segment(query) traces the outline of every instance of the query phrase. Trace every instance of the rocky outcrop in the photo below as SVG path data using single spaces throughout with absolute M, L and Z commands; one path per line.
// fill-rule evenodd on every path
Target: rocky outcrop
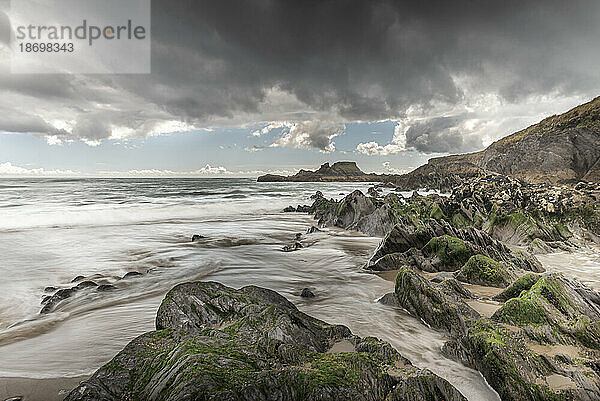
M 531 250 L 574 249 L 581 240 L 594 239 L 598 218 L 598 187 L 593 184 L 580 184 L 573 188 L 560 188 L 526 183 L 506 177 L 488 174 L 460 183 L 447 198 L 432 195 L 425 197 L 414 194 L 409 199 L 389 195 L 373 202 L 377 208 L 388 205 L 398 222 L 384 238 L 365 268 L 372 270 L 398 270 L 395 293 L 382 298 L 381 302 L 401 307 L 431 327 L 446 332 L 450 339 L 442 349 L 447 356 L 480 371 L 505 401 L 591 400 L 600 399 L 600 298 L 597 293 L 560 275 L 543 273 L 543 267 L 531 253 L 509 248 L 506 243 L 528 245 Z M 491 287 L 505 288 L 492 299 Z
M 485 169 L 507 175 L 534 183 L 549 183 L 554 184 L 563 182 L 595 179 L 597 172 L 597 164 L 600 159 L 600 96 L 590 102 L 577 107 L 561 115 L 549 117 L 537 124 L 500 140 L 491 145 L 477 157 L 477 165 Z
M 236 290 L 211 281 L 178 285 L 168 293 L 158 311 L 156 319 L 156 331 L 142 335 L 131 342 L 113 359 L 69 394 L 65 400 L 114 400 L 133 399 L 156 400 L 308 400 L 384 400 L 461 401 L 466 399 L 446 381 L 426 370 L 416 368 L 388 344 L 373 337 L 361 338 L 353 335 L 345 326 L 331 325 L 304 314 L 283 297 L 272 291 L 252 286 Z
M 538 260 L 532 255 L 522 252 L 514 252 L 500 242 L 492 238 L 484 232 L 473 227 L 458 229 L 443 220 L 430 219 L 420 224 L 414 224 L 405 220 L 397 224 L 385 237 L 367 264 L 366 268 L 372 270 L 395 270 L 401 267 L 398 263 L 406 260 L 413 261 L 407 265 L 416 265 L 422 270 L 431 272 L 440 271 L 457 271 L 472 255 L 481 254 L 498 261 L 504 262 L 518 269 L 539 272 L 543 270 Z
M 513 281 L 517 278 L 512 268 L 507 264 L 498 262 L 481 254 L 478 254 L 471 257 L 457 273 L 455 277 L 460 281 L 478 285 L 506 288 Z
M 458 336 L 466 332 L 471 320 L 475 320 L 481 316 L 468 306 L 454 291 L 450 291 L 440 284 L 434 284 L 408 268 L 401 268 L 396 279 L 395 293 L 401 306 L 414 316 L 417 316 L 432 327 L 444 330 L 453 335 Z
M 344 161 L 342 162 L 337 162 L 332 165 L 325 163 L 316 171 L 300 170 L 297 174 L 290 176 L 285 176 L 268 174 L 259 177 L 257 182 L 321 182 L 325 181 L 330 182 L 336 181 L 359 182 L 371 182 L 388 181 L 392 176 L 375 174 L 366 174 L 359 169 L 355 162 Z
M 382 236 L 390 230 L 396 220 L 394 212 L 388 205 L 379 203 L 375 198 L 366 196 L 360 191 L 356 190 L 339 201 L 325 199 L 322 195 L 316 197 L 311 209 L 319 223 L 320 226 L 333 226 L 351 230 L 356 230 L 372 236 Z

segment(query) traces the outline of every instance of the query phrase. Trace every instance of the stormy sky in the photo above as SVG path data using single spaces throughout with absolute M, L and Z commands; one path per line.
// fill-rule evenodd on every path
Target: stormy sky
M 8 19 L 0 15 L 0 108 L 0 173 L 68 171 L 182 171 L 200 174 L 247 173 L 277 169 L 290 170 L 336 160 L 359 160 L 366 170 L 381 171 L 402 170 L 417 166 L 431 156 L 480 150 L 496 139 L 600 95 L 600 1 L 437 1 L 319 0 L 184 0 L 152 2 L 152 73 L 148 75 L 37 75 L 8 73 Z M 191 147 L 197 152 L 187 158 L 180 155 Z

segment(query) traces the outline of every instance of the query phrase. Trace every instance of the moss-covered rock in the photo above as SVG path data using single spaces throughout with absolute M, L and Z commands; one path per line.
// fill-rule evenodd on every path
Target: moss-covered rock
M 382 400 L 465 401 L 464 397 L 446 381 L 426 370 L 416 368 L 387 343 L 372 337 L 362 339 L 351 334 L 346 327 L 327 324 L 302 313 L 291 303 L 275 292 L 252 286 L 235 290 L 217 283 L 200 282 L 180 285 L 169 292 L 157 314 L 157 331 L 145 334 L 132 341 L 117 356 L 69 394 L 65 400 L 163 400 L 167 401 L 184 400 L 354 400 L 371 401 Z M 335 345 L 342 341 L 350 346 L 350 352 L 337 352 Z
M 447 220 L 446 216 L 440 207 L 438 203 L 434 203 L 430 211 L 429 217 L 434 219 L 437 220 Z
M 494 300 L 504 302 L 512 298 L 518 297 L 522 291 L 527 291 L 538 281 L 541 276 L 537 274 L 529 273 L 520 277 L 512 283 L 501 293 L 494 297 Z
M 481 254 L 503 262 L 522 270 L 540 272 L 544 270 L 541 264 L 533 255 L 520 251 L 512 251 L 502 243 L 492 238 L 484 232 L 474 227 L 468 227 L 464 229 L 457 229 L 445 221 L 439 221 L 431 219 L 414 224 L 413 222 L 403 219 L 391 229 L 382 241 L 367 264 L 367 269 L 376 264 L 379 260 L 387 255 L 395 253 L 404 253 L 413 248 L 421 250 L 424 257 L 429 259 L 429 263 L 423 263 L 424 266 L 432 266 L 424 271 L 454 271 L 460 268 L 472 255 Z M 417 263 L 416 267 L 421 267 Z
M 547 361 L 527 348 L 525 340 L 521 335 L 487 319 L 481 319 L 469 328 L 467 335 L 460 340 L 459 347 L 466 347 L 469 351 L 469 363 L 482 373 L 488 382 L 499 394 L 503 401 L 520 401 L 524 400 L 539 401 L 557 401 L 571 398 L 564 398 L 566 394 L 551 391 L 549 387 L 540 382 L 540 379 L 553 373 L 552 365 Z
M 558 274 L 548 274 L 541 277 L 527 290 L 523 290 L 518 297 L 511 297 L 491 318 L 496 321 L 526 328 L 532 337 L 545 341 L 575 341 L 587 347 L 600 350 L 600 300 L 597 293 Z M 542 325 L 545 329 L 531 329 Z
M 418 317 L 434 328 L 442 329 L 454 335 L 460 335 L 466 331 L 470 321 L 478 319 L 480 315 L 462 301 L 460 297 L 442 290 L 442 284 L 436 285 L 408 268 L 402 268 L 397 275 L 395 287 L 395 293 L 400 306 L 401 306 L 414 316 Z
M 452 217 L 451 221 L 454 226 L 458 228 L 464 228 L 475 224 L 474 220 L 470 219 L 467 217 L 465 217 L 463 213 L 455 213 Z
M 473 252 L 470 246 L 461 239 L 448 235 L 442 235 L 444 236 L 435 237 L 430 240 L 422 250 L 424 255 L 436 257 L 432 264 L 439 266 L 437 271 L 454 271 L 461 267 L 471 256 Z
M 479 254 L 471 257 L 467 261 L 457 274 L 456 278 L 461 281 L 479 285 L 501 287 L 506 287 L 514 277 L 514 274 L 510 272 L 506 265 L 483 255 Z

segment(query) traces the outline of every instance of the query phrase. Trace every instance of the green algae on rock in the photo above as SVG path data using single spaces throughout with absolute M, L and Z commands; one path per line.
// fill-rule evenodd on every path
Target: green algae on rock
M 509 271 L 505 264 L 496 261 L 486 256 L 479 254 L 477 254 L 468 259 L 468 260 L 460 270 L 456 276 L 457 280 L 479 285 L 501 287 L 506 287 L 515 277 L 515 275 Z
M 198 282 L 178 285 L 167 294 L 157 313 L 156 321 L 157 331 L 145 334 L 130 342 L 116 357 L 70 393 L 65 400 L 218 400 L 330 400 L 465 401 L 464 397 L 446 381 L 427 370 L 416 368 L 387 343 L 372 337 L 362 338 L 353 335 L 347 327 L 328 324 L 305 314 L 276 292 L 253 286 L 236 290 L 214 282 Z M 352 352 L 337 352 L 335 345 L 343 342 L 350 344 Z

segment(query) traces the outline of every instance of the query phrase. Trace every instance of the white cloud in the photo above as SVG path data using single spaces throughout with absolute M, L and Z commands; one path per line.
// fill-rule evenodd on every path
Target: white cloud
M 45 139 L 48 145 L 61 145 L 63 144 L 63 140 L 59 137 L 55 135 L 48 135 L 50 136 L 45 136 Z
M 288 122 L 274 122 L 258 130 L 256 130 L 250 133 L 252 134 L 250 135 L 258 137 L 269 133 L 273 130 L 284 127 L 291 128 L 292 124 Z
M 0 163 L 0 176 L 71 176 L 79 174 L 71 170 L 47 170 L 43 168 L 28 169 L 26 168 L 14 165 L 10 162 L 6 162 L 4 163 Z
M 394 128 L 394 133 L 392 141 L 393 144 L 397 145 L 399 149 L 404 150 L 406 150 L 407 141 L 406 137 L 406 133 L 410 127 L 405 125 L 400 122 L 398 122 Z
M 365 143 L 358 143 L 356 150 L 360 153 L 368 155 L 393 155 L 406 150 L 402 145 L 394 144 L 390 144 L 383 146 L 375 142 L 369 142 Z
M 388 155 L 392 155 L 409 150 L 406 145 L 407 141 L 406 137 L 406 133 L 410 127 L 401 122 L 397 122 L 394 128 L 394 135 L 393 133 L 392 143 L 383 146 L 374 141 L 358 144 L 356 150 L 360 153 L 368 155 L 379 155 L 383 156 Z
M 456 103 L 433 101 L 426 106 L 416 105 L 408 107 L 403 118 L 396 121 L 391 143 L 381 145 L 373 141 L 361 143 L 355 148 L 358 152 L 368 155 L 392 155 L 404 151 L 415 150 L 422 153 L 455 154 L 481 150 L 500 138 L 518 131 L 540 121 L 552 113 L 559 114 L 587 100 L 579 96 L 562 96 L 558 93 L 545 96 L 530 96 L 513 103 L 507 103 L 498 94 L 480 93 L 470 90 L 468 79 L 457 80 L 457 84 L 465 93 L 463 100 Z
M 317 120 L 289 124 L 288 128 L 283 132 L 281 137 L 269 146 L 272 147 L 287 147 L 305 149 L 317 149 L 325 153 L 329 153 L 335 151 L 335 145 L 332 141 L 333 138 L 343 133 L 345 129 L 345 125 L 331 123 Z
M 405 174 L 412 170 L 410 169 L 400 169 L 392 167 L 391 163 L 388 161 L 382 163 L 382 167 L 383 166 L 385 171 L 384 172 L 388 174 Z
M 0 176 L 19 177 L 33 177 L 37 176 L 56 177 L 68 176 L 71 177 L 162 177 L 166 178 L 171 177 L 205 177 L 209 178 L 228 177 L 257 177 L 265 174 L 292 175 L 296 173 L 296 170 L 243 170 L 231 171 L 222 166 L 212 166 L 208 164 L 196 170 L 184 171 L 178 171 L 166 169 L 135 169 L 124 171 L 100 171 L 97 173 L 85 173 L 77 171 L 39 168 L 30 169 L 15 165 L 10 162 L 0 163 Z

